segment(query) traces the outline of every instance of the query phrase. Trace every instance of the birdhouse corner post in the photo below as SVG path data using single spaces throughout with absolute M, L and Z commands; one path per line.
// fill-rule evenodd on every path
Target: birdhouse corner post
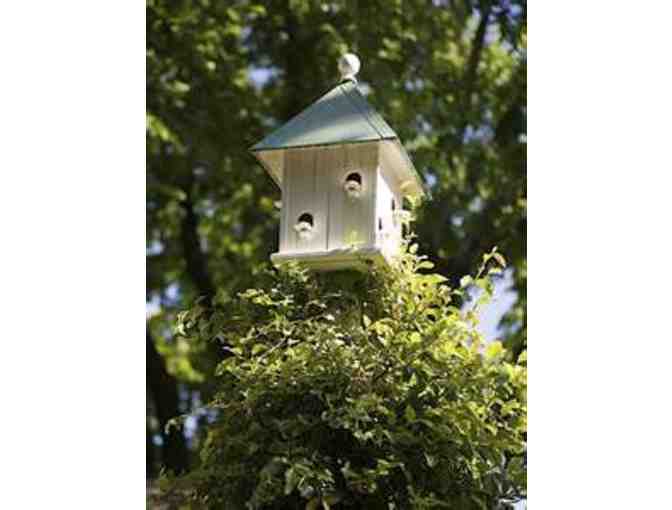
M 362 269 L 366 260 L 382 266 L 391 264 L 401 248 L 402 226 L 409 216 L 403 209 L 404 197 L 424 197 L 422 182 L 398 136 L 358 89 L 356 76 L 361 66 L 359 58 L 351 53 L 342 56 L 338 63 L 340 81 L 316 101 L 251 148 L 252 153 L 279 186 L 282 193 L 279 250 L 270 256 L 274 264 L 297 261 L 315 270 Z

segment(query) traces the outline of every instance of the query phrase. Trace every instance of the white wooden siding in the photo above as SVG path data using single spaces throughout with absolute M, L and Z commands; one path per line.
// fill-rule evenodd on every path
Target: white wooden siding
M 336 240 L 341 234 L 340 225 L 335 225 L 331 217 L 336 209 L 336 214 L 340 214 L 341 202 L 335 202 L 333 189 L 337 184 L 337 176 L 342 170 L 344 163 L 345 156 L 341 146 L 332 146 L 330 147 L 323 147 L 318 150 L 316 162 L 316 177 L 319 190 L 323 197 L 325 210 L 327 211 L 327 228 L 326 226 L 327 249 L 331 249 L 337 245 Z
M 380 148 L 380 168 L 388 184 L 392 190 L 400 190 L 405 174 L 402 170 L 402 164 L 397 154 L 393 149 L 393 142 L 382 142 Z
M 305 252 L 325 250 L 327 235 L 327 211 L 326 207 L 327 195 L 322 185 L 317 183 L 316 168 L 317 149 L 300 149 L 286 152 L 284 170 L 285 177 L 284 181 L 285 187 L 283 199 L 283 210 L 287 211 L 285 218 L 285 225 L 282 231 L 284 235 L 284 245 L 281 245 L 281 251 L 296 251 Z M 313 234 L 310 239 L 301 239 L 294 229 L 299 217 L 305 213 L 311 214 L 313 218 Z
M 376 172 L 378 153 L 377 144 L 367 144 L 363 143 L 346 145 L 335 148 L 331 160 L 332 166 L 330 171 L 329 188 L 329 236 L 328 249 L 337 249 L 352 246 L 373 246 L 375 242 L 375 206 Z M 362 188 L 360 196 L 356 198 L 349 197 L 343 188 L 347 176 L 354 172 L 360 173 L 362 180 Z
M 396 172 L 388 166 L 394 164 L 394 160 L 381 158 L 380 143 L 359 143 L 335 146 L 288 150 L 284 152 L 282 203 L 279 260 L 284 253 L 290 259 L 307 260 L 311 257 L 320 257 L 320 264 L 342 267 L 334 261 L 342 259 L 343 267 L 351 264 L 352 255 L 348 248 L 355 247 L 363 253 L 375 252 L 386 257 L 398 254 L 402 230 L 401 223 L 395 220 L 392 208 L 392 200 L 396 200 L 396 210 L 403 210 L 403 195 Z M 313 234 L 310 239 L 301 239 L 294 228 L 303 213 L 311 214 L 313 218 Z M 361 175 L 361 194 L 357 197 L 350 197 L 344 189 L 346 177 L 353 171 Z M 382 230 L 378 229 L 379 218 L 382 222 Z
M 400 210 L 402 206 L 400 199 L 400 195 L 389 181 L 382 169 L 377 172 L 377 178 L 378 182 L 376 200 L 376 245 L 383 249 L 386 255 L 397 254 L 401 238 L 401 224 L 394 219 L 392 204 L 392 200 L 395 200 L 396 206 L 396 210 Z M 378 228 L 379 219 L 382 224 L 382 230 Z

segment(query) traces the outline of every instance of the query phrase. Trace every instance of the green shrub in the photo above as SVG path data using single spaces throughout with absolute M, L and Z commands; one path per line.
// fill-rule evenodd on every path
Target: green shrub
M 211 310 L 198 305 L 180 316 L 178 331 L 188 338 L 225 344 L 231 355 L 218 366 L 219 392 L 208 406 L 215 416 L 202 446 L 200 466 L 178 483 L 189 486 L 193 505 L 216 509 L 302 509 L 341 508 L 380 509 L 432 508 L 479 509 L 507 508 L 525 493 L 526 374 L 525 353 L 515 362 L 498 341 L 485 345 L 477 327 L 477 310 L 464 311 L 457 305 L 469 285 L 484 289 L 475 307 L 487 302 L 492 291 L 491 274 L 500 272 L 505 260 L 495 251 L 486 255 L 477 276 L 462 278 L 462 289 L 449 289 L 443 276 L 426 273 L 433 265 L 415 254 L 416 246 L 409 247 L 393 269 L 315 274 L 290 264 L 258 287 L 231 299 L 220 294 Z

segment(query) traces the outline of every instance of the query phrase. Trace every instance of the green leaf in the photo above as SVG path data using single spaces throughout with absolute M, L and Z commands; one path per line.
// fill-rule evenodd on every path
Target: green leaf
M 410 422 L 414 422 L 416 419 L 416 413 L 413 407 L 409 404 L 407 404 L 404 414 L 405 419 L 410 423 Z
M 297 486 L 299 479 L 299 475 L 293 467 L 291 467 L 285 471 L 285 479 L 284 494 L 287 495 L 291 494 Z
M 429 454 L 430 453 L 424 452 L 424 454 L 428 467 L 432 468 L 436 466 L 438 462 L 438 461 L 437 457 Z
M 461 277 L 460 284 L 460 288 L 465 288 L 473 284 L 473 280 L 474 281 L 472 277 L 468 275 Z
M 504 347 L 500 341 L 492 341 L 487 347 L 485 351 L 486 357 L 490 359 L 495 358 L 501 355 L 504 351 Z

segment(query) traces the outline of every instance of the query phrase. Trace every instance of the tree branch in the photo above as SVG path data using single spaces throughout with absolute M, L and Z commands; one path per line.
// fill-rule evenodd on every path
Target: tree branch
M 463 106 L 465 114 L 469 107 L 471 95 L 475 85 L 478 67 L 485 42 L 485 38 L 492 11 L 492 1 L 488 0 L 481 3 L 480 12 L 481 18 L 471 46 L 471 51 L 468 59 L 463 81 Z M 464 115 L 463 122 L 466 126 L 466 115 Z
M 461 82 L 461 88 L 458 98 L 460 107 L 458 112 L 459 118 L 459 123 L 457 131 L 452 133 L 450 131 L 441 136 L 439 140 L 439 146 L 444 146 L 449 153 L 461 146 L 468 123 L 468 115 L 471 105 L 471 97 L 476 84 L 478 72 L 478 68 L 485 43 L 485 38 L 492 13 L 494 0 L 484 0 L 479 4 L 480 20 L 471 45 L 471 48 Z M 447 161 L 452 170 L 452 163 L 449 157 Z

